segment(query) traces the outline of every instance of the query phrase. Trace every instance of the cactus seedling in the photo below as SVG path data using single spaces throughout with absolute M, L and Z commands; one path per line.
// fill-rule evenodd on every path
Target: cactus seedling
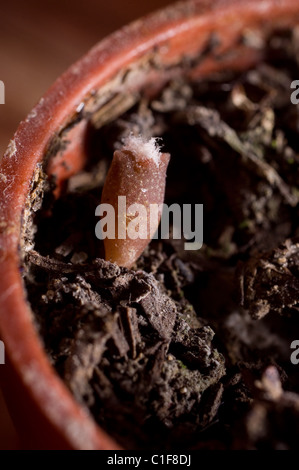
M 149 140 L 131 135 L 125 140 L 122 149 L 115 151 L 111 165 L 106 178 L 102 194 L 101 205 L 108 204 L 113 207 L 115 216 L 115 237 L 108 237 L 104 238 L 105 256 L 106 260 L 116 263 L 121 266 L 130 268 L 146 247 L 157 230 L 160 220 L 165 191 L 166 172 L 170 157 L 168 153 L 161 153 L 155 137 Z

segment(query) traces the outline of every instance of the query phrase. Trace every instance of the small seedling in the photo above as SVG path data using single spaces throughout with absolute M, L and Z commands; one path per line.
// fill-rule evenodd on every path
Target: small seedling
M 101 204 L 109 204 L 114 208 L 115 216 L 115 239 L 104 238 L 105 259 L 124 267 L 131 267 L 146 247 L 157 230 L 161 217 L 162 206 L 165 194 L 166 172 L 170 157 L 168 153 L 161 153 L 156 138 L 148 140 L 131 135 L 125 140 L 122 149 L 114 151 L 112 163 L 108 172 L 103 189 Z M 124 212 L 119 210 L 119 197 L 125 197 L 127 210 Z M 152 212 L 152 207 L 156 207 L 156 214 Z M 146 228 L 140 233 L 141 226 Z

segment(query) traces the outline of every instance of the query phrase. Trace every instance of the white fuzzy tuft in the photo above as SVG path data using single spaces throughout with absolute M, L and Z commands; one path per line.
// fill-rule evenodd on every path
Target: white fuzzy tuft
M 159 166 L 161 156 L 160 147 L 157 142 L 157 138 L 153 137 L 147 140 L 141 136 L 135 136 L 131 134 L 126 138 L 124 140 L 124 144 L 123 149 L 132 152 L 136 158 L 140 160 L 147 159 L 153 160 L 157 167 Z

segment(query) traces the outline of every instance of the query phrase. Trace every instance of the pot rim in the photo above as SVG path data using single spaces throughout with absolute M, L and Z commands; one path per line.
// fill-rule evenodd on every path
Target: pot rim
M 29 114 L 25 120 L 21 122 L 0 163 L 0 191 L 3 195 L 0 204 L 0 332 L 11 365 L 37 405 L 40 412 L 73 449 L 99 449 L 114 450 L 119 448 L 118 444 L 102 430 L 76 402 L 50 364 L 34 326 L 20 271 L 20 252 L 19 248 L 23 211 L 36 167 L 42 160 L 47 150 L 51 138 L 63 128 L 84 98 L 113 79 L 120 70 L 137 61 L 147 53 L 162 45 L 176 41 L 185 35 L 204 34 L 208 24 L 212 24 L 216 27 L 223 22 L 235 21 L 240 31 L 249 22 L 261 24 L 271 20 L 280 21 L 299 16 L 299 6 L 292 0 L 215 0 L 212 4 L 207 0 L 190 0 L 171 5 L 162 10 L 134 22 L 101 41 L 82 58 L 68 69 L 49 89 Z

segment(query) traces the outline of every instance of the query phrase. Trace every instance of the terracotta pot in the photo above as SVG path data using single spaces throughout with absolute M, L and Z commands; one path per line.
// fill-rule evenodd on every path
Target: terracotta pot
M 254 41 L 250 41 L 250 31 L 257 30 L 265 36 L 275 27 L 291 26 L 299 21 L 299 3 L 292 0 L 213 0 L 195 0 L 182 2 L 134 23 L 101 42 L 57 80 L 19 127 L 2 159 L 0 169 L 0 191 L 2 195 L 0 205 L 0 335 L 5 344 L 7 365 L 0 365 L 2 386 L 14 420 L 22 437 L 23 446 L 34 448 L 115 449 L 119 446 L 110 438 L 74 400 L 49 363 L 34 326 L 21 275 L 20 247 L 23 223 L 28 209 L 28 197 L 41 162 L 46 165 L 48 173 L 55 174 L 58 182 L 58 192 L 65 179 L 82 168 L 87 158 L 85 140 L 88 118 L 96 111 L 98 120 L 104 122 L 115 117 L 113 113 L 116 101 L 119 109 L 125 109 L 131 104 L 126 101 L 129 94 L 137 97 L 142 93 L 150 96 L 157 92 L 169 78 L 183 74 L 191 79 L 205 76 L 212 72 L 228 68 L 238 70 L 253 66 L 263 58 L 263 51 L 255 46 Z M 67 136 L 69 144 L 59 149 L 59 144 Z

